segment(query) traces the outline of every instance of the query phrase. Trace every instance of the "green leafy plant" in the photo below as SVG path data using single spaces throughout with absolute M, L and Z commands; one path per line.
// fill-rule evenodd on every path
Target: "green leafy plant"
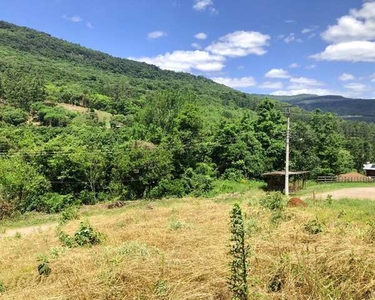
M 2 293 L 6 291 L 6 289 L 4 284 L 0 279 L 0 293 Z
M 304 224 L 304 230 L 311 234 L 318 234 L 322 232 L 323 232 L 323 224 L 321 223 L 316 219 L 314 219 Z
M 235 204 L 232 210 L 230 215 L 231 237 L 230 254 L 232 257 L 232 262 L 230 263 L 230 267 L 231 275 L 229 279 L 229 286 L 232 292 L 232 300 L 247 300 L 248 296 L 248 291 L 247 282 L 248 272 L 247 274 L 248 264 L 247 260 L 250 250 L 249 246 L 245 246 L 245 236 L 244 223 L 241 209 L 239 205 Z
M 70 248 L 96 245 L 101 243 L 105 237 L 104 234 L 94 230 L 87 220 L 86 222 L 81 222 L 79 228 L 73 236 L 67 234 L 60 229 L 58 229 L 58 237 L 61 243 L 66 246 Z
M 60 224 L 66 224 L 68 221 L 73 220 L 79 219 L 80 216 L 79 213 L 78 209 L 75 207 L 74 206 L 66 208 L 61 212 L 59 220 Z
M 327 195 L 326 200 L 326 201 L 330 206 L 333 202 L 333 196 L 331 195 Z

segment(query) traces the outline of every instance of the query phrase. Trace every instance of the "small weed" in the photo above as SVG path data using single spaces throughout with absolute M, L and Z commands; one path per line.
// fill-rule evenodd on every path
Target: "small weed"
M 0 293 L 2 293 L 6 291 L 6 289 L 4 284 L 1 280 L 0 283 Z
M 20 232 L 16 232 L 15 236 L 14 237 L 14 238 L 18 239 L 22 239 L 20 238 L 22 237 Z
M 73 206 L 67 208 L 62 211 L 60 216 L 59 221 L 61 225 L 65 224 L 71 220 L 76 220 L 80 218 L 79 212 L 77 208 Z
M 313 234 L 318 234 L 322 232 L 323 232 L 323 225 L 316 219 L 314 219 L 304 224 L 304 228 L 308 233 Z
M 190 227 L 190 224 L 187 223 L 183 221 L 178 220 L 174 218 L 171 218 L 168 225 L 168 229 L 171 230 L 178 230 Z
M 117 254 L 122 255 L 138 255 L 144 257 L 150 256 L 152 252 L 159 252 L 159 249 L 155 248 L 149 248 L 147 244 L 140 243 L 136 242 L 128 242 L 123 244 L 118 248 L 117 253 Z
M 40 276 L 46 276 L 48 277 L 51 273 L 51 268 L 49 266 L 49 262 L 47 261 L 45 262 L 43 262 L 39 264 L 37 269 Z
M 330 206 L 333 202 L 333 196 L 331 195 L 327 195 L 326 200 L 326 201 Z
M 375 243 L 375 223 L 371 222 L 369 222 L 368 224 L 367 222 L 368 229 L 367 227 L 366 234 L 366 238 L 369 243 Z
M 56 259 L 62 255 L 66 253 L 67 249 L 63 247 L 52 247 L 50 250 L 49 254 L 52 259 Z
M 249 219 L 246 223 L 246 227 L 245 231 L 247 235 L 251 236 L 251 235 L 256 233 L 260 231 L 260 228 L 257 223 L 255 219 Z
M 168 295 L 168 285 L 167 281 L 163 280 L 159 280 L 155 283 L 154 290 L 154 294 L 159 297 L 164 297 Z

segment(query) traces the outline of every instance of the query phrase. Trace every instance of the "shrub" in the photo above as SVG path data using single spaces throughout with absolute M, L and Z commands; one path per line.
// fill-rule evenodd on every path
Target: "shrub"
M 50 213 L 57 213 L 68 207 L 72 206 L 76 202 L 71 194 L 65 195 L 61 195 L 57 193 L 47 193 L 41 197 L 39 201 L 36 205 L 37 210 L 40 211 Z
M 76 232 L 73 237 L 65 233 L 60 229 L 58 229 L 58 237 L 61 243 L 66 246 L 70 248 L 86 246 L 90 246 L 99 244 L 104 240 L 104 235 L 99 232 L 94 230 L 91 226 L 88 221 L 84 222 L 81 222 L 79 228 Z
M 180 221 L 174 218 L 171 218 L 169 222 L 168 229 L 171 230 L 177 230 L 185 228 L 190 227 L 190 224 L 186 223 L 187 222 Z
M 279 192 L 275 192 L 277 193 L 269 193 L 265 196 L 260 199 L 260 205 L 272 211 L 282 211 L 285 209 L 286 205 L 285 201 L 282 194 Z
M 255 233 L 260 231 L 260 227 L 257 224 L 256 220 L 254 219 L 249 219 L 246 223 L 246 234 L 250 235 L 249 236 Z
M 72 206 L 72 207 L 65 208 L 61 213 L 60 218 L 60 224 L 64 224 L 71 220 L 74 220 L 79 219 L 79 212 L 77 208 L 77 207 Z
M 316 219 L 314 219 L 304 224 L 304 229 L 311 234 L 318 234 L 322 232 L 323 232 L 323 225 Z
M 0 220 L 11 217 L 12 215 L 15 211 L 15 209 L 14 205 L 8 202 L 2 201 L 0 199 Z
M 239 205 L 235 204 L 233 208 L 230 216 L 231 224 L 231 243 L 230 254 L 233 258 L 233 259 L 230 265 L 231 271 L 231 275 L 229 279 L 229 285 L 233 295 L 232 299 L 237 300 L 247 300 L 248 298 L 247 278 L 248 274 L 247 273 L 248 265 L 247 260 L 249 253 L 249 247 L 245 247 L 245 235 L 243 218 L 241 209 Z

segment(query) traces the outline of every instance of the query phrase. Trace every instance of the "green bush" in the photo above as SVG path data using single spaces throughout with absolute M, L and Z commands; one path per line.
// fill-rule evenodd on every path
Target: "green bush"
M 60 229 L 58 231 L 58 236 L 60 241 L 66 246 L 70 248 L 87 246 L 91 246 L 99 244 L 103 241 L 104 235 L 99 232 L 94 230 L 87 220 L 86 222 L 81 222 L 79 228 L 76 232 L 73 237 L 72 237 L 65 233 Z
M 1 120 L 5 122 L 16 126 L 22 124 L 26 122 L 28 117 L 28 113 L 24 110 L 10 107 L 6 107 L 5 109 L 0 111 L 0 120 Z
M 304 224 L 304 230 L 311 234 L 318 234 L 322 232 L 323 232 L 323 224 L 322 224 L 316 219 L 314 219 Z
M 77 208 L 78 207 L 71 206 L 73 207 L 68 207 L 64 209 L 61 213 L 60 218 L 60 224 L 64 224 L 71 220 L 74 220 L 79 219 L 79 212 Z
M 268 193 L 263 197 L 260 200 L 260 205 L 272 211 L 282 211 L 284 210 L 286 206 L 286 202 L 283 196 L 280 192 L 276 192 L 272 193 Z
M 72 205 L 76 204 L 76 202 L 73 196 L 69 194 L 67 195 L 61 195 L 57 193 L 47 193 L 41 197 L 39 201 L 40 202 L 36 204 L 36 209 L 39 211 L 50 213 L 57 213 L 68 207 L 72 206 Z

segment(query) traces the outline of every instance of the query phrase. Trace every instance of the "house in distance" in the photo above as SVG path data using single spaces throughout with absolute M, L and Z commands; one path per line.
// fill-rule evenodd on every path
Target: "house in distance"
M 373 164 L 369 162 L 365 164 L 364 165 L 364 170 L 366 174 L 366 176 L 373 177 L 375 177 L 375 164 Z

